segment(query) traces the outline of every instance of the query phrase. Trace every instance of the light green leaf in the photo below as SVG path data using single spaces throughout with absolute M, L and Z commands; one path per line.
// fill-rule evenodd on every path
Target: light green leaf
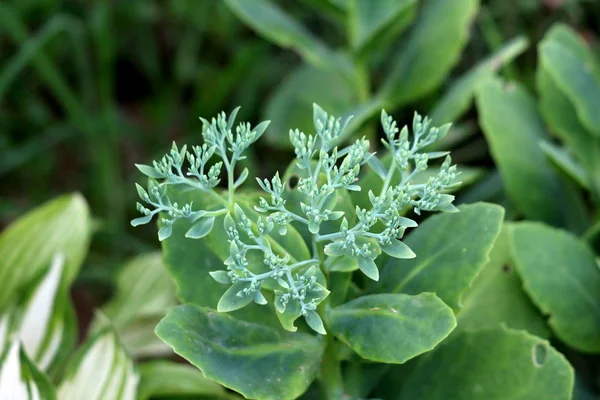
M 375 281 L 379 281 L 379 271 L 375 262 L 375 261 L 370 258 L 362 257 L 358 257 L 358 265 L 360 270 L 369 278 Z
M 390 400 L 410 400 L 417 399 L 440 400 L 454 399 L 483 400 L 519 400 L 530 399 L 563 400 L 570 399 L 574 381 L 573 370 L 565 358 L 546 341 L 521 331 L 517 331 L 501 327 L 462 333 L 457 337 L 442 344 L 419 363 L 415 367 L 400 391 Z
M 396 60 L 382 87 L 382 96 L 386 98 L 389 103 L 398 105 L 403 104 L 430 93 L 442 83 L 459 58 L 463 48 L 467 42 L 470 26 L 479 6 L 479 0 L 455 0 L 449 8 L 446 0 L 425 0 L 414 27 L 402 49 L 397 56 Z
M 380 281 L 370 289 L 375 292 L 417 294 L 425 291 L 434 293 L 455 310 L 461 308 L 461 296 L 471 285 L 477 275 L 489 259 L 489 253 L 496 238 L 499 234 L 504 214 L 502 207 L 485 203 L 459 206 L 460 212 L 439 214 L 429 217 L 403 241 L 416 253 L 417 258 L 404 260 L 388 259 L 383 268 Z
M 525 290 L 543 313 L 549 315 L 548 323 L 558 338 L 570 346 L 584 352 L 600 353 L 600 270 L 591 251 L 584 242 L 569 233 L 537 223 L 524 222 L 516 224 L 511 233 L 511 246 L 517 268 L 523 280 Z
M 244 307 L 249 304 L 253 301 L 255 296 L 254 293 L 243 294 L 242 290 L 250 288 L 250 282 L 238 282 L 229 287 L 220 299 L 217 305 L 217 310 L 220 312 L 228 312 L 237 310 Z
M 236 320 L 227 314 L 223 314 L 191 305 L 182 305 L 172 309 L 156 328 L 157 335 L 168 344 L 173 347 L 174 351 L 202 370 L 204 376 L 240 393 L 246 397 L 253 399 L 278 400 L 295 399 L 305 391 L 314 378 L 318 370 L 323 349 L 322 344 L 316 337 L 300 333 L 290 334 L 261 325 Z
M 383 31 L 397 20 L 401 19 L 403 14 L 407 13 L 411 9 L 415 8 L 416 0 L 382 0 L 375 2 L 368 0 L 349 0 L 348 21 L 350 37 L 350 41 L 354 49 L 359 49 L 368 45 Z
M 590 179 L 587 172 L 579 162 L 563 147 L 558 146 L 548 141 L 544 140 L 540 142 L 540 146 L 545 155 L 558 167 L 581 186 L 586 189 L 590 189 Z
M 351 66 L 347 60 L 334 52 L 324 43 L 283 10 L 274 2 L 267 0 L 225 0 L 228 7 L 243 21 L 265 38 L 284 48 L 289 48 L 299 53 L 306 62 L 321 68 L 327 68 L 333 71 L 339 70 L 349 75 Z
M 490 146 L 492 155 L 500 171 L 506 189 L 510 198 L 527 217 L 563 227 L 569 226 L 578 231 L 585 229 L 587 217 L 581 212 L 582 204 L 565 182 L 550 166 L 539 145 L 539 141 L 546 137 L 543 124 L 538 114 L 533 99 L 520 87 L 513 84 L 505 87 L 499 79 L 491 79 L 479 87 L 477 98 L 477 104 L 483 131 Z
M 297 129 L 308 134 L 314 134 L 315 130 L 313 120 L 312 103 L 318 104 L 331 115 L 342 117 L 358 104 L 358 99 L 353 89 L 341 75 L 335 71 L 320 70 L 309 66 L 300 66 L 289 74 L 280 84 L 267 101 L 264 118 L 273 121 L 270 128 L 265 134 L 266 139 L 272 144 L 280 148 L 292 148 L 289 138 L 289 129 Z
M 476 88 L 503 66 L 509 63 L 515 58 L 526 50 L 528 46 L 528 41 L 526 37 L 522 36 L 518 36 L 508 42 L 499 49 L 456 80 L 445 93 L 436 104 L 432 111 L 428 114 L 435 124 L 439 125 L 452 122 L 458 119 L 468 110 L 472 103 L 475 96 Z
M 452 309 L 432 293 L 422 293 L 415 296 L 400 294 L 380 294 L 363 296 L 331 310 L 328 314 L 328 326 L 332 333 L 358 353 L 361 357 L 373 361 L 387 363 L 402 363 L 432 349 L 450 334 L 457 324 Z
M 141 378 L 139 387 L 137 400 L 148 400 L 151 398 L 163 396 L 185 396 L 187 395 L 224 397 L 225 391 L 223 387 L 213 381 L 206 379 L 200 371 L 194 367 L 189 365 L 165 361 L 152 361 L 143 363 L 139 366 Z
M 399 240 L 392 240 L 389 244 L 381 246 L 381 249 L 387 254 L 392 257 L 402 259 L 410 259 L 416 257 L 415 253 L 406 244 Z
M 503 324 L 510 328 L 517 329 L 524 329 L 537 336 L 547 338 L 550 333 L 541 315 L 522 289 L 522 282 L 518 275 L 510 250 L 508 228 L 505 224 L 490 253 L 490 260 L 481 271 L 462 300 L 463 306 L 458 315 L 458 330 L 471 330 L 496 326 Z
M 65 264 L 59 291 L 66 291 L 71 285 L 87 252 L 89 244 L 91 231 L 91 223 L 88 207 L 84 199 L 78 194 L 59 196 L 40 206 L 21 217 L 4 230 L 0 236 L 0 280 L 2 287 L 0 294 L 0 310 L 4 310 L 14 294 L 20 291 L 42 273 L 43 269 L 47 268 L 54 256 L 58 253 L 64 254 Z
M 58 399 L 77 399 L 132 400 L 136 399 L 137 388 L 139 381 L 139 375 L 135 368 L 134 364 L 119 342 L 115 333 L 110 327 L 102 330 L 90 338 L 74 356 L 67 367 L 67 372 L 65 377 L 58 387 Z
M 7 344 L 4 357 L 0 364 L 0 393 L 2 399 L 29 400 L 56 400 L 56 395 L 55 390 L 50 381 L 35 365 L 28 357 L 17 341 L 14 341 Z
M 195 239 L 199 239 L 204 237 L 209 234 L 213 227 L 215 221 L 215 217 L 204 217 L 194 223 L 190 229 L 186 232 L 185 237 Z

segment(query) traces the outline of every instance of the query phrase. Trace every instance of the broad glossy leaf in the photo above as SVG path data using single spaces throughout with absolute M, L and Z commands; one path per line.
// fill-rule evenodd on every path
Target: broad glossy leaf
M 114 331 L 110 328 L 105 328 L 90 338 L 74 356 L 69 363 L 65 377 L 58 387 L 58 399 L 73 399 L 132 400 L 136 399 L 137 388 L 139 381 L 139 375 L 135 368 L 134 363 L 119 342 Z
M 515 58 L 527 49 L 528 45 L 528 40 L 522 35 L 511 40 L 495 52 L 456 80 L 445 93 L 436 104 L 432 111 L 428 114 L 436 125 L 440 125 L 453 122 L 460 118 L 472 105 L 477 87 L 488 79 L 492 74 L 505 65 L 511 62 Z
M 151 361 L 139 365 L 141 378 L 138 393 L 137 400 L 147 400 L 154 397 L 171 396 L 213 396 L 217 398 L 224 397 L 225 393 L 224 388 L 215 382 L 204 377 L 201 371 L 194 367 L 189 365 L 167 361 Z
M 587 223 L 586 218 L 581 211 L 581 200 L 574 195 L 571 187 L 551 168 L 538 142 L 546 137 L 544 127 L 532 98 L 519 86 L 512 84 L 506 86 L 498 79 L 490 79 L 478 89 L 477 102 L 482 128 L 491 149 L 492 155 L 500 171 L 508 195 L 518 208 L 529 218 L 546 222 L 553 225 L 564 227 L 568 226 L 577 231 L 582 231 Z
M 490 253 L 490 258 L 462 299 L 463 306 L 457 317 L 458 323 L 457 330 L 471 330 L 496 326 L 503 324 L 510 328 L 517 329 L 524 329 L 537 336 L 548 338 L 550 332 L 544 320 L 524 291 L 510 252 L 508 228 L 505 224 Z
M 558 338 L 570 346 L 584 352 L 600 353 L 600 272 L 593 253 L 584 242 L 569 233 L 537 223 L 523 222 L 516 225 L 511 232 L 512 237 L 511 245 L 517 268 L 523 280 L 525 290 L 541 311 L 549 316 L 548 323 Z
M 88 207 L 82 196 L 76 194 L 58 197 L 30 211 L 6 228 L 0 236 L 0 281 L 2 285 L 0 292 L 0 310 L 4 309 L 14 294 L 21 290 L 43 271 L 51 262 L 56 253 L 63 253 L 66 261 L 60 284 L 60 290 L 67 290 L 73 281 L 87 252 L 91 233 L 91 223 Z
M 361 357 L 373 361 L 387 363 L 402 363 L 432 349 L 450 334 L 457 324 L 452 309 L 432 293 L 422 293 L 415 296 L 400 294 L 377 294 L 360 297 L 341 306 L 333 308 L 328 314 L 328 325 L 332 333 L 358 353 Z
M 261 325 L 237 320 L 229 315 L 190 305 L 182 305 L 172 309 L 156 328 L 157 335 L 168 344 L 173 347 L 174 351 L 202 370 L 204 376 L 238 392 L 248 398 L 257 399 L 294 399 L 305 391 L 314 378 L 319 367 L 323 348 L 322 343 L 317 337 L 301 333 L 290 334 Z
M 350 64 L 341 56 L 335 53 L 324 43 L 278 6 L 276 2 L 265 0 L 226 0 L 226 3 L 235 14 L 253 29 L 269 40 L 284 48 L 290 48 L 299 53 L 307 63 L 320 67 L 325 67 L 331 70 L 341 69 L 344 73 L 349 73 Z
M 570 399 L 574 380 L 573 370 L 565 358 L 546 341 L 522 331 L 518 331 L 501 327 L 465 332 L 439 346 L 416 366 L 397 395 L 390 397 L 390 400 L 410 400 L 417 399 L 440 400 L 454 399 L 477 400 L 519 400 L 530 399 L 563 400 Z
M 471 23 L 479 7 L 479 0 L 455 0 L 449 8 L 446 0 L 425 0 L 413 29 L 409 34 L 406 42 L 398 53 L 397 58 L 382 87 L 382 95 L 391 104 L 404 104 L 429 93 L 441 84 L 459 58 L 463 48 L 467 42 Z
M 416 253 L 416 258 L 403 260 L 388 259 L 383 268 L 379 282 L 370 289 L 375 292 L 417 294 L 423 292 L 433 292 L 456 311 L 460 308 L 462 295 L 471 285 L 477 275 L 489 259 L 489 253 L 499 233 L 504 215 L 503 207 L 485 203 L 459 206 L 460 212 L 437 214 L 429 217 L 403 241 Z
M 4 358 L 0 364 L 0 398 L 4 399 L 27 400 L 53 400 L 57 399 L 55 390 L 47 376 L 44 375 L 27 356 L 18 341 L 13 341 L 7 344 Z
M 265 110 L 265 118 L 272 121 L 270 128 L 265 134 L 266 139 L 272 144 L 280 148 L 292 148 L 289 138 L 289 129 L 298 129 L 307 134 L 316 134 L 313 119 L 313 103 L 319 104 L 328 114 L 338 117 L 342 117 L 358 104 L 358 99 L 353 89 L 343 77 L 336 71 L 321 70 L 310 66 L 300 66 L 289 74 L 279 85 L 267 102 Z
M 400 16 L 416 5 L 417 0 L 382 0 L 375 2 L 368 0 L 349 0 L 348 21 L 351 45 L 355 49 L 359 49 L 367 45 L 380 33 L 388 26 L 402 17 Z

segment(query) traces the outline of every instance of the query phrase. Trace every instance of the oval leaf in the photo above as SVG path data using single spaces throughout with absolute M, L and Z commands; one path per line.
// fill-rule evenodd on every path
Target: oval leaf
M 196 239 L 202 238 L 209 234 L 213 227 L 215 221 L 215 217 L 205 217 L 194 223 L 190 229 L 186 232 L 185 237 L 189 238 Z

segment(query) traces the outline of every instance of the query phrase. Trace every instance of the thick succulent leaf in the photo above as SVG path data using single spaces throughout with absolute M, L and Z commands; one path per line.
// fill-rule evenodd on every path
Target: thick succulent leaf
M 414 8 L 417 2 L 416 0 L 383 0 L 375 2 L 368 0 L 349 0 L 348 21 L 348 26 L 352 47 L 358 50 L 367 45 L 376 37 L 390 25 L 402 18 L 403 14 Z
M 187 304 L 173 308 L 157 327 L 156 332 L 161 339 L 173 347 L 174 351 L 202 370 L 204 376 L 240 393 L 247 398 L 256 399 L 294 399 L 305 391 L 314 378 L 319 367 L 323 348 L 322 342 L 316 337 L 301 333 L 290 334 L 261 325 L 237 320 L 229 315 Z
M 402 363 L 432 349 L 449 335 L 456 326 L 456 322 L 452 309 L 432 293 L 422 293 L 415 296 L 400 294 L 377 294 L 360 297 L 341 306 L 333 308 L 327 315 L 329 328 L 334 335 L 349 346 L 363 358 L 373 361 L 387 363 Z
M 584 126 L 597 137 L 600 137 L 600 116 L 597 111 L 600 107 L 600 79 L 594 74 L 593 67 L 587 65 L 579 58 L 575 52 L 553 41 L 546 41 L 541 45 L 540 53 L 544 61 L 544 68 L 552 77 L 556 84 L 571 101 L 575 107 L 578 117 Z
M 370 288 L 375 292 L 417 294 L 423 292 L 433 292 L 456 311 L 460 308 L 462 295 L 468 289 L 479 272 L 488 261 L 491 248 L 499 233 L 504 215 L 503 207 L 485 203 L 459 206 L 460 212 L 439 214 L 431 216 L 408 236 L 404 241 L 416 254 L 416 258 L 403 260 L 388 259 L 384 266 L 379 283 Z
M 317 37 L 311 33 L 297 21 L 278 6 L 275 2 L 267 0 L 226 0 L 226 3 L 233 12 L 249 26 L 267 39 L 282 47 L 292 49 L 300 54 L 307 63 L 333 70 L 340 70 L 349 74 L 350 66 L 347 60 L 330 49 Z
M 511 231 L 511 246 L 517 268 L 522 279 L 526 291 L 543 313 L 549 315 L 548 323 L 558 338 L 570 346 L 584 352 L 600 353 L 600 272 L 593 253 L 584 242 L 569 233 L 537 223 L 523 222 L 516 225 Z
M 515 58 L 526 50 L 528 46 L 528 40 L 522 35 L 511 40 L 484 60 L 457 79 L 444 94 L 436 104 L 432 111 L 428 114 L 436 125 L 440 125 L 453 122 L 460 118 L 472 105 L 477 87 L 488 79 L 492 74 L 505 65 L 511 62 Z
M 267 101 L 265 112 L 265 118 L 272 121 L 270 128 L 265 134 L 266 139 L 272 144 L 280 148 L 292 148 L 289 136 L 289 129 L 297 129 L 308 134 L 314 134 L 315 130 L 313 119 L 313 103 L 318 104 L 331 115 L 342 117 L 352 110 L 358 103 L 358 99 L 352 88 L 338 72 L 318 69 L 310 66 L 301 66 L 294 70 L 280 84 Z
M 154 327 L 170 308 L 177 304 L 175 296 L 176 289 L 162 261 L 162 255 L 158 252 L 140 255 L 127 262 L 117 277 L 115 293 L 109 302 L 102 308 L 105 315 L 109 318 L 119 334 L 123 346 L 135 357 L 152 355 L 151 351 L 156 351 L 160 354 L 168 354 L 169 350 L 153 333 Z
M 409 34 L 407 39 L 383 85 L 381 94 L 390 104 L 404 104 L 429 93 L 441 84 L 459 58 L 463 48 L 466 44 L 468 39 L 470 26 L 479 6 L 479 0 L 455 0 L 450 8 L 445 0 L 425 0 L 413 29 Z
M 582 231 L 587 223 L 586 217 L 582 211 L 581 200 L 575 197 L 572 190 L 562 178 L 551 168 L 538 142 L 546 137 L 543 123 L 539 116 L 533 99 L 520 87 L 512 84 L 505 87 L 500 79 L 490 79 L 478 89 L 477 104 L 483 131 L 490 146 L 492 155 L 500 171 L 507 193 L 514 203 L 527 217 L 561 227 L 570 227 L 576 231 Z
M 481 271 L 462 300 L 463 306 L 457 317 L 458 327 L 455 332 L 461 330 L 471 330 L 496 326 L 502 324 L 514 329 L 524 329 L 537 336 L 547 338 L 550 333 L 540 313 L 523 290 L 521 280 L 518 275 L 510 249 L 508 226 L 505 224 L 490 253 L 490 260 Z
M 184 364 L 166 361 L 152 361 L 143 363 L 139 367 L 141 378 L 139 387 L 137 400 L 147 400 L 154 397 L 173 396 L 211 396 L 215 398 L 225 397 L 225 392 L 224 388 L 215 382 L 205 378 L 200 370 L 192 366 Z
M 574 373 L 567 360 L 546 341 L 522 331 L 518 331 L 500 327 L 463 333 L 441 345 L 415 366 L 400 392 L 389 397 L 390 399 L 405 400 L 421 399 L 436 400 L 459 399 L 478 400 L 517 400 L 532 399 L 561 400 L 570 399 L 574 381 Z
M 2 285 L 0 292 L 0 310 L 4 310 L 12 297 L 42 273 L 57 253 L 62 253 L 65 258 L 65 265 L 60 285 L 61 290 L 67 290 L 78 272 L 80 266 L 87 252 L 91 233 L 91 223 L 88 207 L 84 199 L 77 194 L 58 197 L 38 207 L 24 215 L 4 230 L 0 236 L 0 281 Z
M 125 400 L 135 400 L 139 379 L 139 375 L 132 360 L 120 343 L 113 328 L 104 328 L 88 340 L 73 357 L 67 367 L 67 372 L 65 377 L 58 387 L 58 398 L 62 399 Z
M 18 341 L 11 341 L 5 348 L 4 358 L 0 364 L 0 398 L 8 400 L 10 399 L 21 400 L 53 400 L 57 399 L 55 390 L 50 381 L 35 365 L 26 355 Z

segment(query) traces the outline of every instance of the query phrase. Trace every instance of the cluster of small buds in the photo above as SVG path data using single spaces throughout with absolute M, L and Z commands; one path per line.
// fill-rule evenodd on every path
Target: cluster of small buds
M 259 185 L 263 190 L 271 195 L 271 206 L 262 197 L 259 204 L 259 205 L 267 209 L 271 208 L 276 209 L 285 206 L 285 201 L 282 197 L 285 189 L 285 187 L 280 178 L 278 171 L 271 181 L 267 179 L 261 180 L 257 177 L 257 181 Z
M 290 140 L 295 149 L 296 158 L 297 158 L 299 167 L 302 169 L 305 169 L 309 167 L 313 157 L 315 153 L 315 149 L 316 141 L 315 137 L 311 135 L 307 135 L 297 129 L 293 130 L 290 130 L 289 137 L 290 135 Z

